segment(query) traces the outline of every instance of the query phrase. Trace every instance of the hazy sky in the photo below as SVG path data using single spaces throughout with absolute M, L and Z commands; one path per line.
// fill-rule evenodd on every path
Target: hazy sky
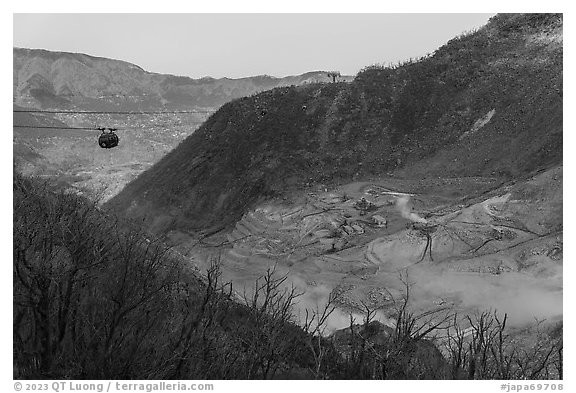
M 420 56 L 433 51 L 455 36 L 485 24 L 492 14 L 87 14 L 14 14 L 13 45 L 17 47 L 46 49 L 56 51 L 80 52 L 91 55 L 123 60 L 139 65 L 147 71 L 189 76 L 196 78 L 206 76 L 235 78 L 263 74 L 278 76 L 294 75 L 316 70 L 338 70 L 345 74 L 355 75 L 362 67 L 372 64 L 394 62 Z

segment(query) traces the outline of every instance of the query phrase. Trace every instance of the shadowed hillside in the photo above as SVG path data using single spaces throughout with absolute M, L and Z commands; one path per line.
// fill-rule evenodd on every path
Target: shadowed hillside
M 327 337 L 323 335 L 327 318 L 334 310 L 334 296 L 322 308 L 310 311 L 300 326 L 295 324 L 294 308 L 301 294 L 293 287 L 287 286 L 287 279 L 270 270 L 256 282 L 255 289 L 241 297 L 223 279 L 216 260 L 203 276 L 195 270 L 190 260 L 159 242 L 131 229 L 123 227 L 112 217 L 104 215 L 91 201 L 14 172 L 13 191 L 14 215 L 13 266 L 13 375 L 15 379 L 398 379 L 562 379 L 562 325 L 557 323 L 536 328 L 537 337 L 530 330 L 516 331 L 506 327 L 506 316 L 485 312 L 468 319 L 476 331 L 464 330 L 457 316 L 444 307 L 423 313 L 412 312 L 407 287 L 404 297 L 399 297 L 392 328 L 374 320 L 376 309 L 367 309 L 365 319 Z M 448 346 L 433 338 L 441 331 L 449 334 Z
M 278 374 L 285 377 L 304 375 L 311 355 L 302 355 L 311 336 L 290 322 L 293 294 L 277 290 L 279 278 L 267 277 L 271 288 L 258 290 L 253 299 L 248 295 L 243 305 L 234 297 L 231 284 L 223 282 L 216 264 L 203 276 L 193 268 L 189 260 L 158 242 L 121 225 L 111 217 L 106 217 L 92 202 L 42 182 L 14 173 L 13 193 L 14 197 L 13 285 L 14 315 L 14 378 L 21 379 L 158 379 L 266 379 Z M 275 298 L 263 306 L 257 299 Z
M 125 185 L 175 147 L 186 137 L 194 132 L 209 114 L 228 101 L 276 87 L 332 81 L 327 72 L 317 71 L 279 78 L 265 75 L 235 79 L 206 77 L 199 79 L 147 72 L 138 66 L 127 62 L 75 53 L 57 52 L 35 49 L 13 48 L 13 98 L 15 111 L 33 108 L 70 111 L 73 113 L 14 113 L 14 157 L 17 165 L 24 173 L 49 177 L 103 201 L 118 193 Z M 102 151 L 95 142 L 98 137 L 97 127 L 112 127 L 119 129 L 120 145 L 113 151 Z M 131 115 L 111 113 L 75 113 L 79 110 L 93 112 L 137 112 Z M 61 129 L 57 127 L 72 127 L 89 128 L 83 130 Z M 352 80 L 351 76 L 342 76 L 338 80 Z M 149 110 L 154 114 L 138 114 Z
M 186 230 L 221 223 L 229 223 L 239 218 L 246 209 L 262 199 L 286 195 L 292 189 L 301 189 L 311 184 L 332 185 L 358 179 L 366 179 L 391 172 L 407 177 L 491 176 L 504 180 L 523 177 L 536 170 L 562 162 L 562 16 L 551 14 L 502 15 L 492 18 L 488 24 L 476 32 L 453 39 L 429 57 L 394 67 L 368 67 L 359 73 L 352 83 L 318 84 L 278 88 L 226 104 L 174 150 L 130 184 L 107 205 L 131 218 L 145 221 L 147 227 L 158 233 L 175 228 Z

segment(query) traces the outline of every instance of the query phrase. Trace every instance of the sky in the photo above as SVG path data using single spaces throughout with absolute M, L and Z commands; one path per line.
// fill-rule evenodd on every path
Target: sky
M 433 14 L 414 13 L 406 14 L 375 13 L 353 14 L 294 14 L 284 13 L 264 14 L 260 13 L 234 14 L 96 13 L 63 13 L 59 14 L 13 13 L 13 46 L 81 53 L 131 62 L 151 72 L 179 75 L 200 78 L 205 76 L 235 78 L 265 74 L 279 77 L 319 70 L 336 70 L 346 75 L 354 75 L 367 65 L 393 63 L 432 52 L 456 36 L 484 25 L 493 14 L 483 13 L 459 14 L 455 13 Z

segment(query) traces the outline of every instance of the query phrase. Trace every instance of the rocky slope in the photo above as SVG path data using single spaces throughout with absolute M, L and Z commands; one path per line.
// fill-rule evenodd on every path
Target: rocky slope
M 562 160 L 562 71 L 563 49 L 562 16 L 551 14 L 500 15 L 491 19 L 488 24 L 474 33 L 453 39 L 429 57 L 393 68 L 369 67 L 358 74 L 352 83 L 316 84 L 278 88 L 226 104 L 174 150 L 129 185 L 107 205 L 133 219 L 143 220 L 146 226 L 155 232 L 165 232 L 171 229 L 187 230 L 235 221 L 251 206 L 264 198 L 287 196 L 292 189 L 300 190 L 311 184 L 334 185 L 357 179 L 369 179 L 389 172 L 408 177 L 490 176 L 506 180 L 525 177 L 537 170 L 559 164 Z

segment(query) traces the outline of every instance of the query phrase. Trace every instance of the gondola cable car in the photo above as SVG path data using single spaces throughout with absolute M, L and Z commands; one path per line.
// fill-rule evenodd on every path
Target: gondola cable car
M 119 142 L 119 138 L 115 132 L 118 129 L 114 128 L 104 128 L 102 127 L 97 129 L 103 132 L 101 134 L 99 137 L 98 142 L 101 148 L 105 148 L 107 149 L 112 148 L 117 146 Z

